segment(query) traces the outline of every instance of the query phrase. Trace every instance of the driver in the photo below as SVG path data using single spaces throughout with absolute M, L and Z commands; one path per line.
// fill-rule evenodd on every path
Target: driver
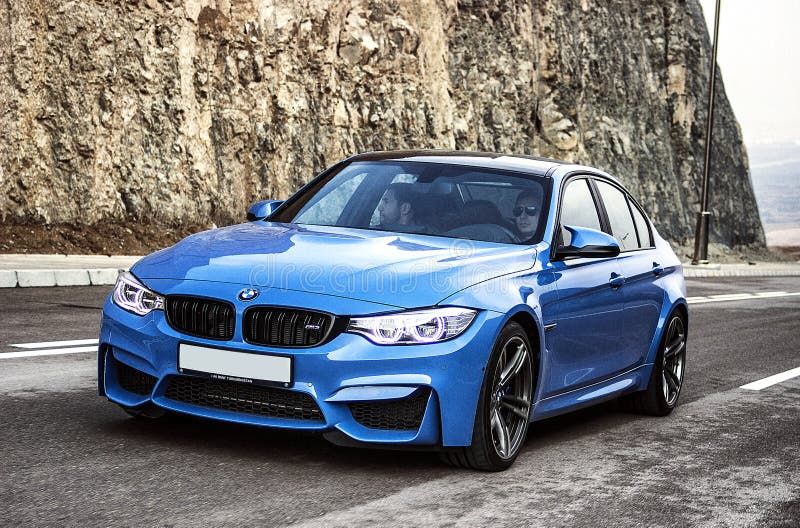
M 526 241 L 532 238 L 536 232 L 538 225 L 541 203 L 541 196 L 537 193 L 531 190 L 524 190 L 517 196 L 515 206 L 512 211 L 514 222 L 518 232 L 520 241 Z
M 405 183 L 394 183 L 389 186 L 382 197 L 378 206 L 378 210 L 380 217 L 379 227 L 384 230 L 411 231 L 416 231 L 421 227 L 414 224 L 414 212 L 412 202 L 413 192 L 411 189 L 411 184 Z

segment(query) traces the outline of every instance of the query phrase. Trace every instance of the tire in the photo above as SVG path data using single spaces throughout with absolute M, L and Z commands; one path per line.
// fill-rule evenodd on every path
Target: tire
M 683 385 L 686 359 L 686 341 L 687 335 L 685 318 L 679 312 L 673 312 L 668 319 L 659 349 L 654 362 L 647 389 L 624 397 L 622 401 L 627 408 L 635 412 L 655 416 L 665 416 L 670 414 L 676 406 Z
M 523 328 L 517 322 L 509 322 L 501 332 L 495 344 L 486 368 L 477 406 L 471 446 L 451 449 L 440 454 L 444 462 L 454 466 L 486 471 L 502 471 L 511 466 L 521 450 L 527 436 L 534 384 L 534 369 L 530 342 Z
M 167 414 L 167 410 L 150 403 L 146 403 L 136 407 L 131 407 L 120 404 L 118 404 L 120 408 L 130 416 L 136 419 L 143 420 L 156 420 L 162 418 Z

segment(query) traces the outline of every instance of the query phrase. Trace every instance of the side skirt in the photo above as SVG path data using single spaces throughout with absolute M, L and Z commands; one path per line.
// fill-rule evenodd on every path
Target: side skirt
M 604 381 L 592 385 L 540 400 L 534 405 L 531 416 L 531 422 L 563 414 L 601 403 L 616 398 L 625 394 L 645 389 L 653 364 L 644 364 Z

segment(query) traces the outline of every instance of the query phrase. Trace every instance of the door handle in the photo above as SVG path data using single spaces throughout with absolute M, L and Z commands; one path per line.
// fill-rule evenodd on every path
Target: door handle
M 664 269 L 663 268 L 658 262 L 654 262 L 652 263 L 653 265 L 652 272 L 655 276 L 659 276 L 663 273 Z
M 612 273 L 609 282 L 610 286 L 615 289 L 621 287 L 625 282 L 625 277 L 621 275 L 616 273 Z

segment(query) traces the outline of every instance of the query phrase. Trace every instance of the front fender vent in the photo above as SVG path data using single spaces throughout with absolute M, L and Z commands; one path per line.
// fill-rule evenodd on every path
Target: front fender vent
M 149 396 L 152 392 L 157 381 L 157 378 L 114 359 L 114 367 L 116 371 L 117 382 L 121 388 L 128 392 L 142 396 Z

